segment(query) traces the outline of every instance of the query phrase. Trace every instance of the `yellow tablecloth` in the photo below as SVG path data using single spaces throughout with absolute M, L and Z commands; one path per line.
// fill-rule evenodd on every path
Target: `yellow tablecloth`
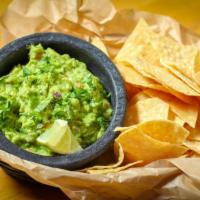
M 200 34 L 200 1 L 198 0 L 140 0 L 113 0 L 113 1 L 117 8 L 133 8 L 137 10 L 142 10 L 170 16 L 174 18 L 179 21 L 179 22 L 193 31 Z M 7 175 L 0 168 L 0 200 L 11 200 L 9 199 L 17 200 L 40 200 L 38 199 L 44 200 L 48 200 L 52 199 L 57 200 L 65 200 L 64 196 L 58 190 L 54 189 L 50 189 L 50 190 L 46 188 L 38 187 L 38 185 L 29 184 L 16 180 L 12 178 Z M 2 14 L 11 0 L 0 0 L 0 15 Z
M 163 15 L 167 15 L 172 17 L 178 21 L 183 25 L 187 27 L 192 30 L 192 31 L 197 33 L 200 34 L 200 1 L 198 0 L 113 0 L 113 1 L 117 8 L 132 8 L 136 10 L 142 10 L 150 12 L 157 13 Z

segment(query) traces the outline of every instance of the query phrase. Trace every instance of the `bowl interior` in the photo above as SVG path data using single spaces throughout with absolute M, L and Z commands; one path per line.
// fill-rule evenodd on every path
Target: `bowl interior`
M 106 55 L 95 47 L 84 41 L 73 37 L 58 33 L 42 33 L 31 35 L 18 39 L 7 45 L 0 50 L 0 76 L 7 74 L 17 64 L 25 64 L 28 60 L 28 46 L 32 44 L 37 44 L 41 43 L 45 48 L 50 47 L 61 54 L 67 53 L 72 57 L 77 59 L 85 63 L 90 71 L 100 79 L 105 88 L 111 95 L 111 101 L 113 112 L 112 120 L 103 137 L 93 144 L 81 151 L 77 153 L 64 156 L 59 156 L 45 157 L 30 153 L 18 147 L 7 140 L 1 132 L 0 137 L 0 148 L 8 152 L 16 155 L 24 159 L 42 164 L 61 168 L 74 169 L 78 168 L 91 161 L 106 151 L 113 141 L 117 134 L 113 130 L 116 126 L 120 126 L 123 120 L 126 106 L 126 97 L 121 77 L 113 64 Z
M 88 53 L 89 47 L 88 45 L 84 50 L 84 46 L 82 43 L 82 48 L 80 48 L 81 44 L 80 41 L 76 41 L 79 43 L 71 42 L 66 44 L 66 40 L 60 40 L 59 42 L 55 40 L 56 36 L 54 36 L 55 38 L 51 38 L 51 37 L 47 39 L 46 40 L 41 37 L 36 38 L 38 39 L 33 40 L 23 41 L 24 45 L 22 44 L 17 47 L 15 47 L 15 41 L 12 46 L 14 51 L 8 54 L 6 59 L 1 59 L 0 64 L 0 76 L 4 75 L 9 73 L 15 65 L 20 64 L 26 64 L 28 61 L 28 46 L 32 44 L 37 44 L 41 43 L 43 47 L 47 48 L 49 47 L 61 54 L 68 54 L 72 57 L 77 59 L 85 63 L 90 71 L 99 78 L 102 83 L 107 91 L 112 94 L 111 95 L 111 102 L 113 106 L 115 105 L 114 98 L 114 90 L 112 82 L 112 78 L 108 73 L 102 62 L 106 62 L 104 57 L 102 57 L 102 60 L 97 59 L 98 56 L 102 56 L 101 54 L 95 56 L 92 54 Z

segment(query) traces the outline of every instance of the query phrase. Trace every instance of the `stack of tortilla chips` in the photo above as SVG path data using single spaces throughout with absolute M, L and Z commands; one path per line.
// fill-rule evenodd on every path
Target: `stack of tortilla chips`
M 124 124 L 124 127 L 119 127 L 115 130 L 122 132 L 115 141 L 115 152 L 119 155 L 118 164 L 114 165 L 115 170 L 123 163 L 131 163 L 134 165 L 139 163 L 143 165 L 159 159 L 170 158 L 182 156 L 191 156 L 200 154 L 200 111 L 199 107 L 200 103 L 200 50 L 195 46 L 180 44 L 169 37 L 156 33 L 144 20 L 140 20 L 135 28 L 124 44 L 115 58 L 114 61 L 124 79 L 128 95 L 128 106 Z M 97 38 L 92 42 L 106 53 L 106 48 Z

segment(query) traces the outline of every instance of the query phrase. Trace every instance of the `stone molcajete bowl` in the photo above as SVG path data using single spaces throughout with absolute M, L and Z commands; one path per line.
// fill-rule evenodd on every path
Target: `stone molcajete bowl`
M 46 157 L 31 153 L 24 150 L 13 144 L 5 137 L 3 133 L 0 133 L 0 149 L 26 160 L 45 165 L 53 167 L 62 168 L 72 170 L 82 167 L 96 158 L 106 151 L 110 145 L 112 145 L 117 133 L 113 131 L 116 126 L 120 126 L 122 124 L 126 107 L 126 96 L 125 91 L 121 77 L 115 66 L 105 54 L 95 47 L 87 42 L 71 36 L 58 33 L 38 33 L 23 37 L 12 42 L 0 49 L 0 76 L 7 74 L 16 64 L 28 62 L 28 45 L 41 43 L 45 47 L 50 47 L 62 54 L 66 53 L 75 58 L 86 63 L 90 71 L 100 79 L 105 88 L 111 95 L 111 102 L 113 110 L 113 114 L 112 119 L 104 135 L 98 141 L 79 152 L 67 155 Z M 1 165 L 12 173 L 13 169 L 4 163 Z

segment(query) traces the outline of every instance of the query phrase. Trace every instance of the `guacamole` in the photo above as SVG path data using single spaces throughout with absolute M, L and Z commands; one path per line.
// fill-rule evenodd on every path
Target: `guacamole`
M 73 134 L 76 138 L 80 145 L 84 148 L 93 143 L 102 136 L 111 119 L 112 113 L 112 108 L 109 99 L 109 94 L 107 93 L 97 77 L 92 74 L 84 63 L 71 57 L 67 54 L 61 55 L 54 50 L 50 48 L 45 49 L 41 44 L 29 46 L 29 60 L 27 64 L 20 64 L 14 67 L 10 73 L 0 78 L 0 129 L 11 142 L 26 150 L 37 154 L 49 156 L 56 154 L 46 146 L 38 143 L 36 139 L 58 119 L 67 121 Z

